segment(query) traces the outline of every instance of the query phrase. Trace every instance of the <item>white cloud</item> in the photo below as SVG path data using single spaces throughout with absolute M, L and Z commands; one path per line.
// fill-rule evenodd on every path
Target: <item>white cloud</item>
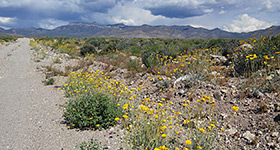
M 119 4 L 117 5 L 113 8 L 108 10 L 108 12 L 104 13 L 93 13 L 91 17 L 96 21 L 102 23 L 123 23 L 127 25 L 137 25 L 148 24 L 155 20 L 159 18 L 165 18 L 162 16 L 156 16 L 152 15 L 150 11 L 137 7 L 134 5 L 130 3 L 131 4 L 124 4 L 126 5 Z
M 202 10 L 206 13 L 210 13 L 214 11 L 214 9 L 212 7 L 211 9 L 208 9 Z
M 69 23 L 69 22 L 64 21 L 60 20 L 52 19 L 54 18 L 48 18 L 50 19 L 45 19 L 40 21 L 39 26 L 39 27 L 47 29 L 53 29 L 59 26 L 65 25 Z
M 266 0 L 262 1 L 262 8 L 260 8 L 260 10 L 270 12 L 275 12 L 280 11 L 280 1 L 278 0 Z
M 255 18 L 248 16 L 248 14 L 244 14 L 238 17 L 240 19 L 236 20 L 233 20 L 233 23 L 227 26 L 224 26 L 224 30 L 232 32 L 248 32 L 256 30 L 263 29 L 270 27 L 273 24 L 263 21 L 259 20 Z
M 15 18 L 5 17 L 0 17 L 0 24 L 13 24 L 16 19 Z
M 221 14 L 219 15 L 224 14 L 228 11 L 222 10 L 217 14 Z
M 146 8 L 157 7 L 175 5 L 183 7 L 187 6 L 190 7 L 196 7 L 200 5 L 207 4 L 215 4 L 217 3 L 216 0 L 148 0 L 150 1 L 144 0 L 134 0 L 134 3 L 138 5 L 138 6 L 142 6 Z

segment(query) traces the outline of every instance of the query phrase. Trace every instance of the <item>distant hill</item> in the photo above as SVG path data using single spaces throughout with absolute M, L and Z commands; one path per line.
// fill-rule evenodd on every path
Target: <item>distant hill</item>
M 146 25 L 138 26 L 129 26 L 122 24 L 105 25 L 101 25 L 96 23 L 71 23 L 71 24 L 58 27 L 52 30 L 50 30 L 39 28 L 21 28 L 5 30 L 0 28 L 0 36 L 2 31 L 3 35 L 4 34 L 20 35 L 30 37 L 50 36 L 53 37 L 63 36 L 76 37 L 109 37 L 138 38 L 168 38 L 191 39 L 198 39 L 221 38 L 249 38 L 256 34 L 256 36 L 263 35 L 277 35 L 280 31 L 280 26 L 272 26 L 271 29 L 269 28 L 246 33 L 245 32 L 241 33 L 228 32 L 217 28 L 210 30 L 203 28 L 197 28 L 190 26 L 176 26 L 178 25 L 171 26 L 167 26 L 163 25 L 155 26 Z
M 7 36 L 16 36 L 20 37 L 24 35 L 19 35 L 12 33 L 8 33 L 7 30 L 6 30 L 2 28 L 0 28 L 0 37 Z

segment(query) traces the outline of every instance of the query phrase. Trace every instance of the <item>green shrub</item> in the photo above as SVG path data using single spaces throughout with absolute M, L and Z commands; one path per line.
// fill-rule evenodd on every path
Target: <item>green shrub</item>
M 172 58 L 176 58 L 177 54 L 176 53 L 169 50 L 170 49 L 166 49 L 164 50 L 148 50 L 143 52 L 142 55 L 142 63 L 148 68 L 159 67 L 159 66 L 164 64 L 165 61 L 167 61 Z M 164 60 L 160 60 L 161 57 Z
M 82 47 L 80 51 L 80 53 L 83 57 L 84 56 L 87 54 L 97 53 L 97 51 L 96 51 L 94 46 L 88 45 L 86 45 Z
M 4 37 L 0 37 L 0 43 L 1 41 L 5 42 L 16 41 L 17 39 L 17 37 L 7 36 L 2 36 Z
M 244 75 L 248 76 L 257 71 L 263 69 L 267 68 L 269 66 L 268 64 L 279 61 L 279 57 L 277 53 L 275 53 L 280 51 L 279 46 L 280 48 L 279 39 L 280 41 L 280 37 L 279 35 L 275 37 L 263 37 L 259 39 L 254 40 L 251 42 L 254 47 L 250 49 L 245 50 L 238 54 L 239 56 L 234 60 L 235 68 L 236 72 L 240 75 Z M 266 70 L 269 71 L 271 70 Z
M 66 121 L 70 126 L 70 128 L 80 128 L 82 129 L 87 128 L 91 128 L 97 129 L 106 128 L 112 125 L 116 122 L 113 118 L 120 117 L 122 113 L 121 111 L 113 100 L 107 96 L 103 94 L 96 94 L 94 95 L 80 95 L 75 98 L 77 99 L 70 100 L 67 104 L 66 110 L 64 112 L 64 118 Z
M 138 47 L 134 46 L 130 48 L 130 52 L 135 55 L 136 54 L 140 54 L 141 53 L 141 49 Z
M 94 139 L 90 139 L 90 141 L 86 142 L 85 141 L 80 144 L 79 143 L 76 147 L 80 149 L 81 150 L 99 150 L 103 149 L 102 146 L 101 142 L 100 142 L 96 139 L 92 140 Z
M 50 79 L 47 79 L 41 82 L 45 83 L 43 84 L 46 85 L 53 85 L 55 81 L 53 78 L 48 78 Z

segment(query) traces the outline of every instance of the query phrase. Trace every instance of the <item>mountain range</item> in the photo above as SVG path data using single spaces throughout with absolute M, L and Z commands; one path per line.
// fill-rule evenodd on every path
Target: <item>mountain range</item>
M 74 37 L 111 37 L 134 38 L 166 38 L 189 39 L 198 39 L 221 38 L 240 38 L 240 39 L 263 35 L 263 36 L 270 35 L 276 35 L 280 33 L 280 26 L 273 26 L 269 28 L 255 31 L 251 32 L 244 32 L 240 33 L 230 32 L 225 31 L 218 28 L 212 29 L 211 30 L 203 28 L 196 28 L 189 25 L 185 26 L 179 26 L 175 25 L 171 26 L 160 25 L 156 26 L 147 25 L 137 26 L 129 26 L 122 24 L 103 25 L 96 23 L 71 23 L 71 24 L 60 26 L 52 30 L 40 28 L 15 28 L 7 30 L 0 28 L 0 36 L 5 36 L 9 35 L 13 36 L 36 37 L 46 36 L 55 37 L 65 36 Z

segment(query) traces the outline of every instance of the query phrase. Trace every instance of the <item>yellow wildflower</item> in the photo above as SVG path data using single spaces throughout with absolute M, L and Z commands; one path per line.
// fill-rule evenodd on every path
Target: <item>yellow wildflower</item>
M 168 136 L 166 134 L 162 134 L 161 136 L 162 138 L 166 138 Z
M 168 150 L 167 146 L 166 148 L 165 145 L 162 146 L 160 146 L 160 149 L 163 150 Z
M 159 118 L 159 115 L 157 115 L 153 116 L 157 119 Z
M 193 143 L 189 140 L 187 140 L 184 142 L 188 145 L 191 145 Z
M 239 108 L 238 106 L 233 106 L 232 109 L 237 112 Z
M 202 133 L 206 132 L 205 131 L 204 129 L 200 128 L 199 127 L 199 131 Z

